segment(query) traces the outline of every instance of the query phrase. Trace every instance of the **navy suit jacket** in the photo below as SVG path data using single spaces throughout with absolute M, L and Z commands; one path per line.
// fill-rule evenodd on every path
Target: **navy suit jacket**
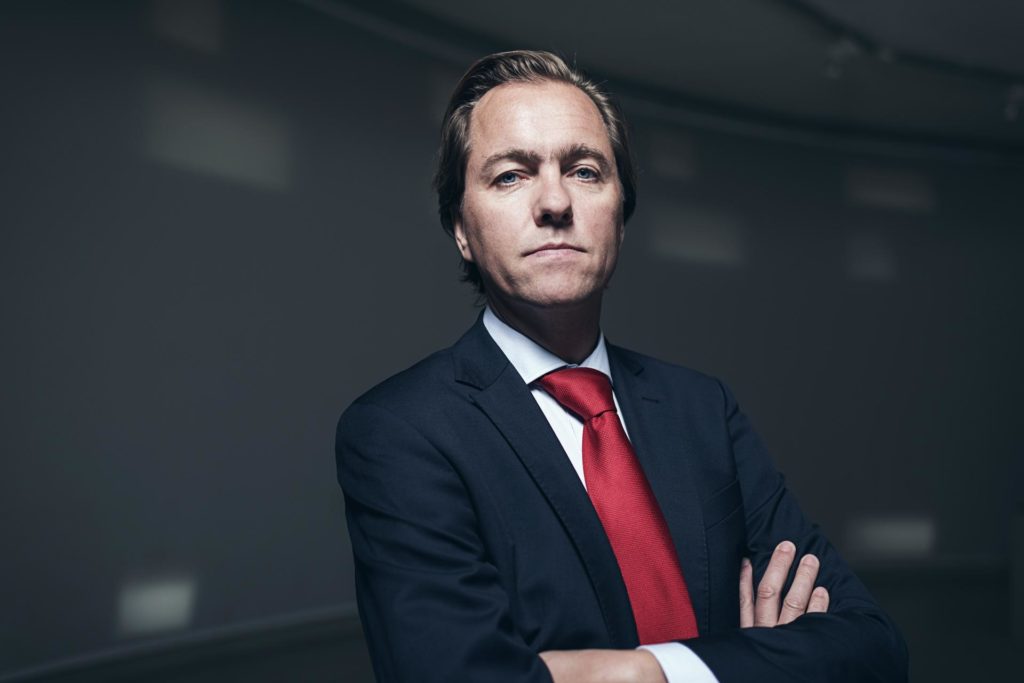
M 551 681 L 538 652 L 551 649 L 632 648 L 639 644 L 628 598 L 613 552 L 581 482 L 527 386 L 479 321 L 453 347 L 438 352 L 366 393 L 344 412 L 338 424 L 336 455 L 354 558 L 358 604 L 376 674 L 381 683 L 448 681 Z M 805 519 L 729 390 L 714 378 L 610 345 L 608 350 L 614 386 L 635 450 L 669 526 L 695 610 L 700 636 L 686 643 L 722 681 L 901 681 L 907 678 L 907 651 L 899 632 L 819 530 Z M 818 582 L 831 592 L 829 613 L 808 615 L 775 629 L 738 629 L 738 574 L 742 556 L 751 557 L 758 581 L 775 546 L 786 538 L 821 560 Z

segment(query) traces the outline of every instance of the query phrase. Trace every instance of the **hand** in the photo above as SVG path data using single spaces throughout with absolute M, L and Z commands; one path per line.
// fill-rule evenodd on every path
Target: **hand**
M 585 650 L 548 651 L 539 654 L 548 668 L 555 683 L 665 683 L 664 675 L 660 666 L 653 654 L 646 650 L 589 649 Z
M 753 588 L 753 570 L 749 559 L 744 558 L 741 566 L 739 591 L 740 601 L 740 628 L 759 627 L 772 627 L 789 623 L 806 613 L 827 613 L 829 602 L 828 590 L 821 586 L 814 587 L 820 564 L 816 556 L 809 554 L 802 556 L 791 587 L 780 608 L 779 597 L 796 552 L 796 546 L 789 541 L 783 541 L 775 549 L 762 579 L 758 586 L 755 603 Z

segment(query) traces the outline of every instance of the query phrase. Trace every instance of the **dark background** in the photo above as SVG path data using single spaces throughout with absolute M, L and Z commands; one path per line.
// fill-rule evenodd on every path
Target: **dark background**
M 907 634 L 914 681 L 949 681 L 1008 675 L 1024 636 L 1024 487 L 1020 453 L 1024 328 L 1020 266 L 1024 248 L 1024 9 L 1017 3 L 791 1 L 516 3 L 160 0 L 152 2 L 7 2 L 0 6 L 0 170 L 2 177 L 0 275 L 0 680 L 371 680 L 357 620 L 341 494 L 334 479 L 333 440 L 336 418 L 357 394 L 459 336 L 478 314 L 470 288 L 459 283 L 456 251 L 438 224 L 431 181 L 439 121 L 451 88 L 472 59 L 498 49 L 539 46 L 575 59 L 619 94 L 632 126 L 641 170 L 639 203 L 606 304 L 604 330 L 611 341 L 720 376 L 730 383 L 810 516 L 819 521 Z

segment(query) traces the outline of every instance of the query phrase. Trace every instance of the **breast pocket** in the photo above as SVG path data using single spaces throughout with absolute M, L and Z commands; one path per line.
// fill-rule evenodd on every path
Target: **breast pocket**
M 715 493 L 703 503 L 702 510 L 705 529 L 710 530 L 741 512 L 742 506 L 742 498 L 738 479 Z

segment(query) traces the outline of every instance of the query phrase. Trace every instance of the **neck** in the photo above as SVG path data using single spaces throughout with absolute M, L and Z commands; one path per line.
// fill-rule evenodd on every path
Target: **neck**
M 541 308 L 528 304 L 514 304 L 488 297 L 488 304 L 496 315 L 505 323 L 568 363 L 577 364 L 587 358 L 596 346 L 599 334 L 601 301 L 599 294 L 595 300 L 567 306 Z

